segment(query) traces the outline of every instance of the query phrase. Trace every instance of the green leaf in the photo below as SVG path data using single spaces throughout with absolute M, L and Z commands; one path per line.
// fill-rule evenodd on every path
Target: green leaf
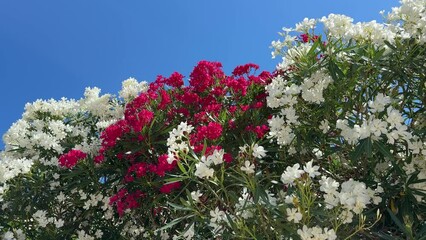
M 350 153 L 350 159 L 353 161 L 358 161 L 361 157 L 362 155 L 365 151 L 366 146 L 367 142 L 367 139 L 364 139 L 359 142 L 360 143 L 356 146 L 355 150 Z
M 339 81 L 340 77 L 344 77 L 344 74 L 342 70 L 338 67 L 334 61 L 330 60 L 329 63 L 328 69 L 330 73 L 330 74 L 334 81 Z
M 174 208 L 174 209 L 179 210 L 188 211 L 192 211 L 192 208 L 187 207 L 178 205 L 170 202 L 166 203 Z
M 381 153 L 385 156 L 383 157 L 389 158 L 389 160 L 395 160 L 394 156 L 391 153 L 388 147 L 380 141 L 375 141 L 374 143 L 374 147 L 378 149 L 380 153 Z
M 397 238 L 394 236 L 383 233 L 376 233 L 374 234 L 382 239 L 389 240 L 394 240 Z
M 397 47 L 396 47 L 389 42 L 390 41 L 385 40 L 384 42 L 387 46 L 393 50 L 397 50 Z
M 184 216 L 184 217 L 177 218 L 168 223 L 164 226 L 156 230 L 155 231 L 155 232 L 159 232 L 172 227 L 173 226 L 186 219 L 193 217 L 195 215 L 191 214 L 193 215 Z
M 187 171 L 181 162 L 182 161 L 177 161 L 177 164 L 181 172 L 185 174 L 187 173 Z
M 315 41 L 315 42 L 312 46 L 307 55 L 310 56 L 313 54 L 315 54 L 315 51 L 318 47 L 320 43 L 320 41 Z
M 386 209 L 388 213 L 392 219 L 393 221 L 398 227 L 402 232 L 408 236 L 410 236 L 410 234 L 407 230 L 403 223 L 398 219 L 396 215 L 394 215 L 392 211 L 388 208 Z

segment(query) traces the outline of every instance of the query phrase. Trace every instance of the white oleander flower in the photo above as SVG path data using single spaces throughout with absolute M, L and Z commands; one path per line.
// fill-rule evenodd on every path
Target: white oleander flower
M 317 20 L 316 19 L 312 19 L 304 18 L 302 22 L 296 24 L 295 30 L 299 32 L 308 32 L 310 30 L 314 29 L 316 25 Z
M 330 129 L 329 123 L 328 120 L 324 119 L 326 120 L 321 121 L 321 123 L 319 127 L 322 131 L 324 134 L 328 132 Z
M 192 191 L 191 193 L 191 197 L 194 201 L 198 203 L 200 202 L 200 197 L 202 196 L 202 192 L 201 194 L 200 190 L 196 190 L 198 191 Z
M 259 146 L 258 144 L 255 144 L 252 149 L 253 151 L 252 155 L 255 157 L 259 159 L 261 159 L 266 156 L 266 152 L 267 152 L 264 148 L 263 146 Z
M 198 177 L 201 178 L 208 178 L 213 177 L 214 171 L 215 170 L 208 167 L 210 166 L 205 163 L 207 162 L 200 161 L 199 163 L 195 164 L 196 170 L 194 174 Z
M 380 112 L 379 113 L 385 110 L 385 108 L 389 103 L 390 105 L 391 100 L 389 96 L 385 96 L 384 94 L 380 93 L 378 93 L 375 98 L 374 100 L 370 100 L 368 103 L 369 108 L 370 106 L 370 111 L 374 113 L 376 112 Z
M 255 173 L 255 168 L 254 164 L 251 164 L 249 160 L 248 162 L 247 159 L 244 163 L 244 167 L 243 165 L 240 169 L 247 174 L 251 174 Z
M 301 176 L 304 172 L 304 171 L 299 169 L 300 167 L 300 165 L 298 163 L 292 166 L 293 167 L 288 166 L 285 171 L 281 176 L 281 181 L 285 184 L 293 184 L 294 180 L 295 180 L 301 177 Z
M 322 174 L 317 170 L 319 170 L 319 166 L 312 166 L 313 162 L 313 160 L 312 160 L 308 162 L 307 162 L 305 166 L 304 165 L 303 170 L 312 178 L 316 178 L 314 177 L 318 176 Z
M 297 208 L 288 208 L 286 209 L 287 215 L 287 220 L 289 221 L 293 221 L 295 223 L 299 223 L 303 216 L 299 211 Z
M 119 96 L 121 97 L 127 102 L 131 101 L 134 98 L 138 96 L 138 94 L 139 94 L 148 90 L 148 86 L 147 82 L 144 81 L 139 83 L 136 79 L 132 77 L 122 82 L 122 88 L 119 92 Z
M 194 227 L 195 223 L 192 223 L 191 225 L 183 235 L 183 238 L 187 240 L 193 239 L 193 238 L 195 234 Z

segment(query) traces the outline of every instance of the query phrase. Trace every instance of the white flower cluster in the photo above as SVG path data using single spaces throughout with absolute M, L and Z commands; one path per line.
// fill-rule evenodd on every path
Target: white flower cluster
M 20 229 L 15 229 L 17 230 L 9 231 L 5 232 L 2 237 L 3 240 L 25 240 L 27 239 L 25 233 Z
M 95 240 L 95 237 L 91 236 L 83 230 L 79 230 L 78 232 L 77 230 L 77 239 L 80 240 Z
M 134 78 L 130 78 L 122 82 L 122 89 L 119 93 L 119 96 L 123 98 L 125 102 L 129 102 L 130 101 L 137 96 L 142 92 L 144 92 L 148 89 L 148 85 L 147 82 L 143 81 L 144 82 L 139 82 Z
M 426 147 L 423 148 L 424 153 L 413 158 L 410 164 L 406 163 L 405 163 L 403 168 L 406 172 L 408 176 L 409 175 L 413 174 L 417 171 L 419 171 L 418 175 L 417 176 L 418 179 L 426 179 Z M 415 182 L 417 183 L 410 184 L 410 187 L 421 191 L 426 192 L 426 182 Z M 416 198 L 418 202 L 424 201 L 425 197 L 421 195 L 416 194 L 415 197 Z M 426 143 L 423 144 L 426 146 Z
M 415 38 L 421 43 L 426 43 L 426 0 L 401 0 L 401 6 L 399 7 L 392 8 L 392 12 L 388 14 L 388 20 L 393 21 L 397 24 L 401 21 L 403 22 L 403 29 L 404 31 L 400 34 L 403 36 L 410 36 Z
M 319 227 L 314 227 L 310 228 L 305 225 L 302 228 L 297 230 L 298 235 L 300 236 L 302 240 L 333 240 L 337 239 L 337 236 L 334 230 L 332 229 L 325 228 L 323 229 Z
M 307 53 L 312 45 L 311 43 L 296 43 L 297 37 L 289 35 L 293 31 L 310 35 L 318 22 L 322 23 L 326 31 L 327 38 L 337 40 L 365 42 L 370 42 L 378 46 L 387 48 L 385 41 L 393 43 L 396 38 L 406 39 L 413 38 L 422 43 L 426 42 L 426 0 L 401 0 L 401 7 L 392 8 L 392 12 L 388 14 L 387 18 L 390 23 L 386 24 L 378 23 L 375 21 L 353 23 L 353 18 L 339 14 L 330 14 L 319 19 L 309 19 L 305 18 L 302 22 L 296 24 L 295 28 L 283 28 L 283 32 L 279 33 L 284 39 L 282 42 L 278 40 L 271 42 L 272 54 L 272 59 L 283 54 L 283 61 L 278 65 L 278 69 L 286 70 L 290 66 L 294 64 L 299 57 Z
M 267 99 L 267 105 L 271 108 L 281 108 L 280 114 L 272 117 L 268 122 L 270 127 L 269 136 L 271 138 L 276 138 L 279 145 L 282 146 L 289 145 L 293 139 L 294 135 L 292 127 L 300 124 L 299 118 L 294 107 L 298 102 L 298 96 L 300 93 L 305 102 L 319 104 L 324 101 L 323 92 L 333 80 L 328 74 L 321 70 L 318 70 L 309 77 L 304 79 L 303 83 L 300 85 L 295 84 L 288 81 L 284 80 L 282 76 L 278 76 L 272 79 L 272 82 L 265 88 L 268 94 Z
M 407 142 L 410 150 L 415 150 L 416 148 L 412 143 L 413 137 L 411 133 L 407 131 L 408 127 L 404 123 L 404 118 L 400 112 L 390 106 L 386 108 L 386 114 L 381 118 L 376 118 L 375 113 L 382 113 L 385 109 L 385 108 L 391 101 L 389 97 L 379 93 L 374 100 L 369 101 L 368 105 L 372 114 L 364 117 L 361 125 L 356 124 L 349 124 L 348 119 L 338 119 L 336 123 L 336 128 L 341 130 L 340 135 L 350 144 L 355 145 L 362 139 L 370 138 L 375 141 L 381 140 L 383 136 L 387 136 L 387 142 L 393 145 L 396 141 L 401 140 Z M 349 126 L 353 125 L 353 127 Z
M 227 213 L 226 213 L 222 210 L 221 210 L 217 207 L 216 206 L 215 210 L 211 210 L 210 213 L 210 221 L 209 226 L 213 228 L 212 230 L 213 234 L 218 235 L 219 235 L 223 232 L 224 228 L 223 224 L 228 224 L 229 222 L 227 218 Z
M 37 222 L 39 227 L 45 228 L 48 224 L 54 224 L 56 228 L 60 228 L 64 225 L 64 221 L 61 219 L 57 219 L 53 217 L 47 217 L 47 211 L 42 210 L 38 210 L 32 215 L 33 219 Z
M 60 187 L 66 187 L 68 183 L 60 177 L 62 173 L 57 167 L 59 155 L 72 145 L 72 147 L 93 156 L 98 153 L 100 145 L 99 133 L 112 123 L 123 117 L 123 105 L 120 100 L 109 94 L 100 95 L 100 88 L 86 88 L 83 99 L 77 100 L 63 98 L 57 101 L 52 99 L 46 101 L 40 100 L 26 104 L 22 118 L 13 124 L 3 137 L 5 145 L 5 151 L 0 153 L 0 201 L 3 201 L 2 196 L 9 191 L 7 181 L 22 173 L 26 173 L 38 162 L 46 166 L 40 166 L 40 171 L 51 171 L 45 176 L 52 176 L 50 180 L 46 178 L 47 191 L 53 191 Z M 69 221 L 74 221 L 81 216 L 81 211 L 77 211 L 63 219 L 55 217 L 57 212 L 68 211 L 62 206 L 75 206 L 86 210 L 91 209 L 104 211 L 104 218 L 110 222 L 114 216 L 114 211 L 109 202 L 109 198 L 99 193 L 85 192 L 81 189 L 75 189 L 70 192 L 62 189 L 53 200 L 49 209 L 37 209 L 30 211 L 34 220 L 40 227 L 45 227 L 50 224 L 59 229 Z M 84 232 L 83 228 L 88 228 L 82 225 L 80 231 L 76 233 L 78 239 L 88 239 L 101 238 L 102 232 Z M 6 238 L 14 239 L 20 236 L 14 229 L 2 229 L 6 234 Z M 145 83 L 138 83 L 139 86 L 135 94 L 146 90 Z M 9 203 L 1 205 L 4 211 L 8 209 Z M 129 97 L 132 93 L 128 88 L 121 91 L 127 92 Z
M 247 190 L 247 188 L 244 188 L 242 192 L 241 196 L 238 200 L 238 202 L 235 206 L 236 211 L 236 215 L 246 219 L 252 218 L 254 215 L 254 210 L 255 204 L 252 198 Z
M 214 171 L 214 169 L 210 167 L 213 165 L 218 165 L 223 163 L 224 150 L 222 149 L 220 150 L 214 150 L 214 152 L 210 155 L 206 157 L 202 156 L 199 162 L 195 164 L 196 170 L 194 174 L 198 177 L 201 178 L 209 178 L 213 177 Z
M 176 158 L 179 154 L 180 151 L 185 152 L 185 153 L 189 151 L 188 141 L 188 136 L 192 131 L 194 129 L 193 126 L 189 125 L 185 122 L 181 122 L 178 126 L 169 133 L 169 138 L 167 139 L 168 153 L 169 156 L 167 160 L 169 164 L 170 164 L 177 159 Z
M 316 71 L 316 72 L 312 74 L 309 78 L 306 78 L 300 87 L 301 87 L 302 97 L 305 101 L 312 103 L 316 103 L 318 104 L 324 101 L 323 92 L 328 86 L 329 84 L 333 82 L 332 78 L 327 74 L 323 71 Z
M 282 58 L 282 62 L 278 64 L 277 69 L 280 70 L 287 70 L 288 68 L 296 63 L 308 54 L 312 47 L 312 43 L 306 42 L 308 43 L 300 43 L 299 45 L 289 48 L 285 54 Z M 280 52 L 283 50 L 281 49 L 277 50 L 275 50 L 273 54 L 276 52 Z
M 89 112 L 101 119 L 108 120 L 121 118 L 123 113 L 122 107 L 110 101 L 110 95 L 98 96 L 100 91 L 98 88 L 86 89 L 85 98 L 79 101 L 63 99 L 60 101 L 50 100 L 46 101 L 38 100 L 31 104 L 27 103 L 23 118 L 13 124 L 3 137 L 5 144 L 6 155 L 15 158 L 20 158 L 24 157 L 38 161 L 50 165 L 51 161 L 40 156 L 40 152 L 47 151 L 57 155 L 62 154 L 65 149 L 63 143 L 68 139 L 81 139 L 76 143 L 76 149 L 80 149 L 88 153 L 96 153 L 99 145 L 99 138 L 91 132 L 91 127 L 87 125 L 84 121 L 79 121 L 80 116 L 84 116 L 84 113 Z M 16 151 L 20 149 L 25 149 L 25 151 Z
M 3 141 L 5 142 L 5 150 L 7 155 L 11 157 L 20 158 L 24 157 L 29 158 L 38 157 L 38 149 L 42 148 L 43 149 L 56 152 L 57 154 L 61 154 L 64 150 L 60 143 L 66 136 L 71 134 L 73 129 L 71 126 L 68 126 L 59 120 L 47 119 L 43 120 L 37 119 L 26 120 L 24 117 L 13 124 L 3 137 Z M 24 153 L 17 151 L 19 149 L 25 149 Z
M 90 154 L 96 153 L 100 144 L 100 141 L 97 135 L 91 132 L 93 122 L 85 123 L 83 120 L 88 117 L 87 112 L 98 118 L 95 123 L 98 131 L 102 130 L 110 124 L 123 117 L 123 106 L 114 96 L 107 94 L 100 96 L 100 89 L 95 87 L 93 88 L 86 88 L 83 98 L 78 101 L 71 99 L 62 98 L 61 100 L 38 100 L 32 103 L 27 103 L 22 118 L 13 124 L 3 137 L 6 155 L 13 158 L 26 158 L 40 161 L 49 165 L 51 164 L 50 159 L 44 159 L 39 152 L 45 150 L 56 155 L 62 154 L 64 150 L 63 143 L 68 139 L 73 139 L 76 148 Z M 129 96 L 147 90 L 146 82 L 138 83 L 135 79 L 131 79 L 124 82 L 122 92 Z M 134 85 L 137 86 L 135 91 L 130 90 Z M 21 149 L 25 149 L 25 151 L 16 151 Z M 74 141 L 80 139 L 77 143 Z
M 5 154 L 1 153 L 0 154 L 0 186 L 6 183 L 6 181 L 20 174 L 21 173 L 26 173 L 30 171 L 32 164 L 33 166 L 33 162 L 34 161 L 23 158 L 24 159 L 12 159 L 8 157 L 3 156 L 1 156 Z
M 129 219 L 125 224 L 121 233 L 123 236 L 125 235 L 129 236 L 131 240 L 141 239 L 148 239 L 149 237 L 149 232 L 144 230 L 146 229 L 134 220 L 136 219 Z
M 51 115 L 60 117 L 65 116 L 74 115 L 79 112 L 80 106 L 78 102 L 73 99 L 61 98 L 61 100 L 56 100 L 52 99 L 48 100 L 43 100 L 39 99 L 32 103 L 27 103 L 25 106 L 25 111 L 22 115 L 23 119 L 37 119 L 40 113 L 50 113 Z
M 341 207 L 338 209 L 343 209 L 339 218 L 343 220 L 342 223 L 348 223 L 352 222 L 353 214 L 361 214 L 364 209 L 366 209 L 368 204 L 379 204 L 382 199 L 378 195 L 384 191 L 379 185 L 375 191 L 367 187 L 364 183 L 350 179 L 341 184 L 332 178 L 323 176 L 319 181 L 320 188 L 319 190 L 325 194 L 323 196 L 326 209 L 332 209 L 336 207 Z M 297 184 L 296 180 L 301 178 L 305 174 L 313 180 L 316 176 L 320 176 L 319 167 L 313 165 L 313 159 L 310 162 L 306 163 L 302 170 L 299 164 L 295 164 L 292 166 L 288 166 L 285 171 L 281 176 L 281 181 L 285 184 L 293 185 Z M 297 223 L 302 219 L 302 213 L 296 208 L 290 208 L 286 210 L 287 212 L 287 220 Z M 293 205 L 299 201 L 296 196 L 292 195 L 289 196 L 285 196 L 285 203 Z
M 367 41 L 371 42 L 378 46 L 384 46 L 384 41 L 393 42 L 396 36 L 395 29 L 394 27 L 388 27 L 388 25 L 384 24 L 377 23 L 376 21 L 366 22 L 360 22 L 353 24 L 353 19 L 343 15 L 331 14 L 327 17 L 322 17 L 320 21 L 324 24 L 325 28 L 328 32 L 328 37 L 335 39 L 342 39 L 347 41 L 351 40 L 355 40 L 360 42 Z
M 86 198 L 88 199 L 85 203 L 83 207 L 84 209 L 88 210 L 93 207 L 95 207 L 100 203 L 108 203 L 109 201 L 109 197 L 105 196 L 104 196 L 100 193 L 96 194 L 92 194 L 91 193 L 90 198 Z M 105 210 L 109 209 L 109 204 L 107 205 L 103 204 L 103 210 Z
M 84 98 L 80 100 L 79 105 L 80 103 L 80 107 L 83 111 L 85 110 L 98 117 L 103 120 L 118 119 L 123 116 L 123 109 L 118 103 L 113 101 L 113 96 L 109 94 L 105 94 L 101 96 L 99 96 L 101 89 L 96 87 L 92 88 L 89 87 L 85 89 Z
M 324 192 L 324 201 L 326 204 L 326 208 L 331 209 L 340 206 L 345 210 L 342 214 L 344 221 L 344 223 L 348 223 L 352 222 L 353 213 L 357 214 L 361 214 L 364 209 L 367 208 L 367 205 L 373 203 L 377 205 L 383 200 L 377 195 L 383 192 L 383 188 L 379 186 L 374 191 L 370 188 L 366 187 L 365 183 L 364 183 L 350 179 L 342 183 L 340 191 L 338 189 L 340 185 L 339 183 L 330 177 L 322 176 L 321 180 L 319 181 L 320 185 L 320 191 Z
M 321 175 L 319 171 L 319 166 L 313 166 L 313 160 L 307 162 L 303 168 L 304 169 L 300 169 L 300 164 L 296 163 L 291 168 L 289 165 L 281 176 L 281 181 L 285 184 L 293 185 L 295 180 L 300 178 L 302 175 L 306 173 L 310 178 L 314 178 L 317 176 Z
M 260 159 L 264 158 L 265 157 L 267 152 L 264 148 L 264 147 L 254 143 L 253 147 L 246 144 L 245 145 L 239 148 L 240 149 L 239 154 L 241 156 L 245 159 L 247 159 L 247 155 L 250 155 L 255 158 Z M 244 160 L 244 165 L 240 167 L 241 170 L 247 174 L 253 174 L 255 171 L 255 166 L 252 162 L 248 160 Z

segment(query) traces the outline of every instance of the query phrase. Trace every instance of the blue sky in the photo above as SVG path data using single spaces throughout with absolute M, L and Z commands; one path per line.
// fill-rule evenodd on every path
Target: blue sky
M 117 93 L 121 87 L 121 82 L 129 77 L 134 77 L 139 80 L 153 81 L 158 74 L 167 76 L 176 70 L 187 77 L 195 64 L 201 60 L 222 61 L 226 72 L 230 73 L 235 66 L 250 62 L 258 63 L 262 70 L 272 71 L 278 60 L 272 60 L 269 47 L 271 41 L 279 38 L 277 33 L 283 27 L 292 27 L 305 17 L 318 18 L 331 13 L 347 14 L 358 21 L 382 20 L 379 11 L 388 10 L 400 4 L 395 0 L 298 0 L 217 0 L 213 1 L 193 0 L 146 1 L 140 0 L 118 1 L 107 0 L 99 1 L 75 0 L 71 1 L 59 0 L 24 1 L 20 0 L 0 0 L 0 110 L 0 136 L 4 134 L 13 122 L 20 118 L 26 103 L 40 99 L 59 98 L 64 97 L 78 99 L 82 97 L 85 87 L 100 87 L 103 93 Z M 0 142 L 0 149 L 4 144 Z

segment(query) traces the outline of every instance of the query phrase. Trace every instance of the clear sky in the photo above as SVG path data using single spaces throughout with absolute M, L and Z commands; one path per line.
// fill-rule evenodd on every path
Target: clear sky
M 121 87 L 121 82 L 129 77 L 134 77 L 139 80 L 153 81 L 157 75 L 168 75 L 177 70 L 187 77 L 196 63 L 201 60 L 221 61 L 226 72 L 230 73 L 235 66 L 250 62 L 259 64 L 262 70 L 272 71 L 279 60 L 272 60 L 269 47 L 272 40 L 280 39 L 277 33 L 284 27 L 292 27 L 305 17 L 318 18 L 331 13 L 347 14 L 357 21 L 383 20 L 378 11 L 383 10 L 387 11 L 400 4 L 395 0 L 232 0 L 217 0 L 213 1 L 199 0 L 129 0 L 123 1 L 101 0 L 38 0 L 0 0 L 0 137 L 6 132 L 10 125 L 21 117 L 25 103 L 40 99 L 59 98 L 64 97 L 78 99 L 82 97 L 85 87 L 100 87 L 103 93 L 117 93 Z M 4 146 L 0 140 L 0 150 Z

